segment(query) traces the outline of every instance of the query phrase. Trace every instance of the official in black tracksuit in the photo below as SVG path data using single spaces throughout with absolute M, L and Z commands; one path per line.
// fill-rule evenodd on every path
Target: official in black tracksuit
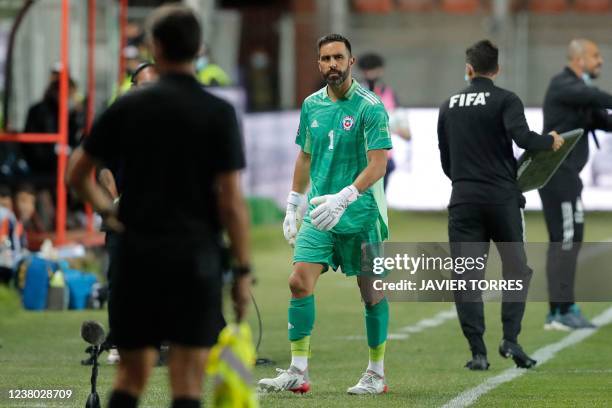
M 524 114 L 523 104 L 515 94 L 495 86 L 492 79 L 498 74 L 498 49 L 486 39 L 475 44 L 466 51 L 466 70 L 471 85 L 449 98 L 440 108 L 438 123 L 439 145 L 443 170 L 452 181 L 452 193 L 449 206 L 449 237 L 453 257 L 462 256 L 478 257 L 488 252 L 490 239 L 495 242 L 502 259 L 504 279 L 521 280 L 524 288 L 519 295 L 504 291 L 502 307 L 503 340 L 499 351 L 506 357 L 512 357 L 518 366 L 529 368 L 536 364 L 522 350 L 517 341 L 525 308 L 525 298 L 532 271 L 528 266 L 522 242 L 524 231 L 522 212 L 525 201 L 516 183 L 517 165 L 513 154 L 512 141 L 524 150 L 539 150 L 558 149 L 563 142 L 558 134 L 542 136 L 529 130 Z M 465 367 L 475 370 L 488 369 L 483 335 L 485 328 L 481 291 L 457 292 L 454 299 L 463 332 L 469 343 L 473 358 Z M 453 274 L 456 279 L 484 279 L 484 269 L 475 269 L 461 275 Z M 500 245 L 499 243 L 522 243 Z M 467 242 L 476 244 L 460 245 Z
M 547 271 L 550 307 L 550 312 L 544 327 L 548 329 L 573 329 L 594 326 L 584 318 L 574 303 L 574 286 L 577 259 L 584 233 L 584 220 L 581 196 L 583 185 L 579 175 L 588 160 L 590 132 L 597 145 L 594 129 L 612 130 L 612 116 L 608 115 L 606 108 L 612 108 L 612 96 L 590 85 L 590 81 L 599 75 L 603 62 L 596 44 L 587 40 L 573 40 L 568 47 L 568 65 L 558 74 L 552 78 L 545 96 L 543 109 L 544 117 L 544 133 L 554 129 L 560 132 L 583 127 L 585 134 L 546 186 L 539 191 L 543 206 L 550 242 L 547 260 Z

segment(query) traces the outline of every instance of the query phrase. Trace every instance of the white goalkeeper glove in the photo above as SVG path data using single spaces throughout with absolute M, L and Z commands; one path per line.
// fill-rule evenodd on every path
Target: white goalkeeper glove
M 316 206 L 310 213 L 312 224 L 318 229 L 324 231 L 331 230 L 339 221 L 349 205 L 358 199 L 359 193 L 355 186 L 349 185 L 336 194 L 315 197 L 309 202 Z
M 283 224 L 283 228 L 284 236 L 288 243 L 293 247 L 295 243 L 295 239 L 297 234 L 297 225 L 302 219 L 300 208 L 305 199 L 305 195 L 292 191 L 288 194 L 287 202 L 286 215 Z

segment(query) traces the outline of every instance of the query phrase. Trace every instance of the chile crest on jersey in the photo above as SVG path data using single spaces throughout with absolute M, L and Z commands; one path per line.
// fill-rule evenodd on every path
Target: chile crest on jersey
M 349 115 L 345 116 L 344 116 L 342 120 L 342 126 L 345 131 L 350 131 L 352 128 L 355 122 L 354 117 Z

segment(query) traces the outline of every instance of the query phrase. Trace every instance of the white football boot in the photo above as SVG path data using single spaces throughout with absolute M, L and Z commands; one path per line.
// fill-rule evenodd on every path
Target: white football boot
M 278 376 L 274 378 L 267 378 L 261 379 L 258 383 L 258 390 L 262 392 L 268 393 L 284 391 L 289 391 L 302 394 L 308 392 L 310 388 L 310 385 L 308 379 L 307 371 L 302 372 L 292 365 L 286 370 L 277 368 Z
M 355 386 L 348 388 L 347 393 L 353 395 L 372 395 L 381 394 L 387 392 L 388 388 L 384 381 L 384 377 L 382 377 L 375 373 L 371 371 L 366 371 L 362 376 L 359 381 Z

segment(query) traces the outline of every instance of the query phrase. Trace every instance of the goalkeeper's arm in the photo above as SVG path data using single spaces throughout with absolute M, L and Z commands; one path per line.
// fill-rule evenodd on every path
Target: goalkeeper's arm
M 310 173 L 311 155 L 307 153 L 302 150 L 300 150 L 299 154 L 296 161 L 294 171 L 292 190 L 293 191 L 300 194 L 304 194 L 307 188 L 309 183 Z
M 369 188 L 386 174 L 387 160 L 387 150 L 383 149 L 377 149 L 368 151 L 368 165 L 358 176 L 353 183 L 357 190 L 361 193 Z

